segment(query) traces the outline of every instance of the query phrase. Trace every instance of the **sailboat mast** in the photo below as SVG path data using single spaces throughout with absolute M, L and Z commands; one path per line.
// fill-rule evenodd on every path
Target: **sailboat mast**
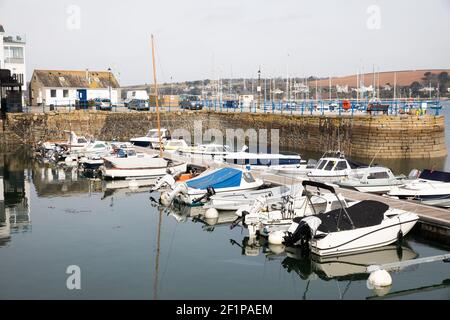
M 152 33 L 151 37 L 152 51 L 152 57 L 153 73 L 154 85 L 155 95 L 155 99 L 157 115 L 157 125 L 158 133 L 159 145 L 159 149 L 160 157 L 164 156 L 163 155 L 162 150 L 162 141 L 161 137 L 160 118 L 159 108 L 158 93 L 157 82 L 156 71 L 155 56 L 154 41 L 154 37 Z

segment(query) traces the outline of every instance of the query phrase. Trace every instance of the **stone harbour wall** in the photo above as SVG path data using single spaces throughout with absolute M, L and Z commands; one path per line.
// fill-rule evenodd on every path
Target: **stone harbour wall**
M 211 112 L 207 111 L 197 112 L 187 111 L 183 112 L 161 112 L 161 126 L 172 130 L 183 128 L 193 133 L 200 120 L 203 131 L 210 129 L 219 129 L 225 134 L 225 130 L 239 128 L 244 130 L 253 129 L 279 129 L 279 142 L 280 148 L 298 149 L 321 153 L 327 150 L 339 148 L 349 156 L 364 158 L 371 158 L 377 154 L 377 158 L 434 158 L 447 156 L 444 116 L 411 116 L 407 115 L 397 116 L 315 116 L 307 115 L 301 116 L 257 113 Z M 101 140 L 119 140 L 126 141 L 133 137 L 145 135 L 150 128 L 156 128 L 157 116 L 154 112 L 127 112 L 76 111 L 70 112 L 55 112 L 43 114 L 9 114 L 0 124 L 0 144 L 20 143 L 34 145 L 40 141 L 66 139 L 65 130 L 73 131 L 80 135 L 91 136 Z

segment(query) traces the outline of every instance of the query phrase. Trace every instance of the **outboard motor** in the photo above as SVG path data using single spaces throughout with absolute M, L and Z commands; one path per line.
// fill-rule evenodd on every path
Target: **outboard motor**
M 284 238 L 284 244 L 287 246 L 296 246 L 299 242 L 301 246 L 307 245 L 312 238 L 315 234 L 318 228 L 321 223 L 320 219 L 314 216 L 310 216 L 305 218 L 297 217 L 293 219 L 293 223 L 289 228 Z
M 242 206 L 235 212 L 238 217 L 232 224 L 229 229 L 233 229 L 238 223 L 242 221 L 243 226 L 247 228 L 249 224 L 255 224 L 259 223 L 259 213 L 262 208 L 266 205 L 266 199 L 263 195 L 254 200 L 253 206 Z
M 180 184 L 178 184 L 173 190 L 169 192 L 165 192 L 161 194 L 160 199 L 160 204 L 167 206 L 169 206 L 172 202 L 175 197 L 180 194 L 187 193 L 188 191 L 186 184 L 182 183 Z
M 155 184 L 150 190 L 150 192 L 154 192 L 160 189 L 166 185 L 170 187 L 172 189 L 174 189 L 176 182 L 172 174 L 166 174 L 166 175 L 158 179 Z
M 202 197 L 192 200 L 193 204 L 196 204 L 202 202 L 205 198 L 208 202 L 210 199 L 210 198 L 216 194 L 215 189 L 212 187 L 207 187 L 207 191 Z

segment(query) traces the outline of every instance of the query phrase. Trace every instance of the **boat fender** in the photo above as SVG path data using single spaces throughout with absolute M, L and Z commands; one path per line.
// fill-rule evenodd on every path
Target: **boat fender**
M 164 205 L 165 206 L 169 206 L 171 202 L 170 195 L 169 197 L 169 192 L 163 192 L 161 195 L 159 200 L 160 204 Z
M 205 216 L 203 216 L 207 219 L 214 219 L 218 218 L 219 214 L 217 209 L 213 208 L 209 208 L 205 213 Z
M 371 273 L 368 279 L 368 287 L 376 288 L 383 287 L 388 287 L 392 285 L 392 278 L 388 272 L 385 270 L 381 269 L 375 271 Z
M 284 241 L 284 238 L 286 234 L 286 232 L 278 230 L 279 231 L 274 231 L 269 234 L 268 240 L 269 244 L 276 245 L 282 245 Z
M 271 252 L 277 255 L 282 254 L 285 250 L 285 246 L 281 244 L 271 244 L 269 243 L 268 247 Z

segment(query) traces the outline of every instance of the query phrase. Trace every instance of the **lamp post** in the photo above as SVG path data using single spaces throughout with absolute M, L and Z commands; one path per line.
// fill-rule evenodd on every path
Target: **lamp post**
M 111 90 L 112 92 L 111 76 L 111 68 L 108 68 L 109 76 L 109 93 L 110 107 L 111 111 L 112 109 L 112 102 L 111 98 L 112 94 Z
M 259 67 L 258 74 L 258 85 L 257 89 L 258 95 L 258 109 L 260 109 L 261 97 L 261 71 Z

